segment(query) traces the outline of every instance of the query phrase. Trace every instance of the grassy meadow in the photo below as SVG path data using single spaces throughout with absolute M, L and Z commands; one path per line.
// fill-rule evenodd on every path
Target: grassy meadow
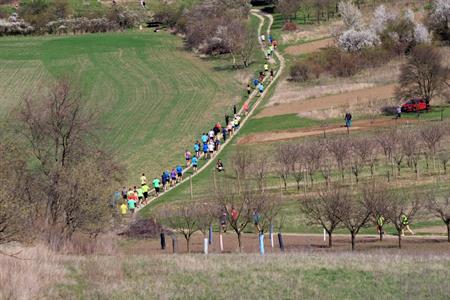
M 103 128 L 101 142 L 117 151 L 129 169 L 129 182 L 135 182 L 141 172 L 145 172 L 150 176 L 156 175 L 164 168 L 172 166 L 181 161 L 184 150 L 192 144 L 197 135 L 223 117 L 224 112 L 240 99 L 242 86 L 227 67 L 230 61 L 213 59 L 205 60 L 196 57 L 184 50 L 182 39 L 164 32 L 156 33 L 145 31 L 70 36 L 20 37 L 2 38 L 0 45 L 0 113 L 3 118 L 18 103 L 25 93 L 37 94 L 41 88 L 63 76 L 68 76 L 75 80 L 90 108 L 101 112 L 101 124 Z

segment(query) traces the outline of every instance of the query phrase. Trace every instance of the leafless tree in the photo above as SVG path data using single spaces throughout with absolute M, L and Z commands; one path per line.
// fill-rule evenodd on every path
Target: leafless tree
M 393 153 L 395 146 L 396 142 L 395 137 L 396 137 L 395 130 L 391 131 L 383 132 L 377 134 L 376 139 L 378 143 L 381 147 L 383 151 L 383 153 L 385 157 L 387 168 L 387 177 L 388 181 L 390 181 L 391 173 L 393 176 Z
M 64 240 L 68 240 L 76 230 L 84 230 L 95 236 L 105 219 L 112 217 L 111 210 L 104 209 L 108 205 L 115 186 L 119 185 L 123 175 L 123 169 L 116 161 L 112 152 L 95 146 L 97 125 L 93 122 L 98 118 L 95 112 L 88 112 L 78 90 L 74 88 L 68 79 L 62 79 L 48 89 L 46 93 L 31 94 L 25 97 L 17 111 L 18 125 L 16 129 L 20 137 L 24 137 L 24 142 L 30 150 L 31 155 L 28 159 L 34 161 L 36 166 L 32 173 L 38 184 L 35 188 L 36 194 L 40 193 L 42 212 L 37 212 L 45 218 L 47 241 L 52 244 L 54 248 L 59 248 Z M 104 187 L 99 192 L 98 183 Z
M 380 242 L 383 238 L 383 226 L 389 220 L 386 220 L 387 210 L 390 204 L 391 199 L 389 193 L 384 186 L 374 181 L 365 185 L 362 189 L 362 195 L 365 206 L 370 209 L 371 215 L 373 222 L 377 224 Z
M 397 176 L 400 177 L 401 175 L 401 165 L 405 156 L 404 150 L 403 149 L 403 145 L 404 141 L 402 134 L 400 134 L 395 130 L 391 130 L 393 131 L 390 131 L 392 141 L 393 141 L 392 155 L 392 159 L 397 169 Z
M 330 185 L 333 168 L 333 165 L 332 160 L 327 153 L 324 153 L 324 155 L 322 159 L 321 158 L 320 171 L 325 181 L 327 187 L 328 186 Z
M 402 245 L 402 236 L 403 230 L 407 227 L 402 217 L 406 217 L 409 223 L 411 222 L 416 214 L 422 206 L 421 195 L 416 194 L 412 195 L 403 190 L 399 191 L 391 192 L 391 198 L 385 212 L 386 218 L 395 228 L 397 232 L 398 236 L 398 245 L 400 249 Z
M 269 166 L 267 162 L 267 157 L 266 153 L 258 153 L 260 154 L 255 154 L 253 157 L 253 161 L 250 166 L 251 170 L 250 171 L 255 179 L 258 187 L 258 189 L 263 191 L 265 190 L 266 178 L 268 174 L 269 168 Z
M 356 250 L 355 249 L 356 235 L 359 233 L 360 229 L 366 226 L 370 218 L 371 212 L 370 208 L 364 200 L 356 198 L 348 189 L 341 189 L 340 197 L 342 198 L 341 205 L 337 208 L 336 213 L 338 218 L 341 222 L 344 227 L 350 232 L 351 237 L 351 241 L 352 251 Z
M 168 226 L 175 231 L 183 235 L 186 241 L 187 251 L 190 254 L 190 243 L 192 235 L 199 230 L 198 217 L 198 211 L 197 206 L 190 203 L 174 206 L 168 206 L 164 208 L 159 211 L 159 217 L 163 224 Z
M 302 199 L 300 203 L 301 210 L 307 217 L 310 224 L 320 225 L 327 233 L 329 238 L 329 242 L 328 244 L 331 249 L 332 245 L 332 234 L 337 227 L 341 222 L 338 216 L 338 208 L 344 203 L 344 190 L 339 185 L 333 184 L 329 188 L 320 190 L 318 197 L 307 197 L 306 199 Z
M 366 137 L 358 138 L 353 140 L 352 145 L 353 154 L 357 156 L 359 161 L 363 164 L 369 166 L 371 175 L 372 178 L 374 174 L 374 167 L 376 160 L 377 149 L 375 144 L 372 138 Z
M 346 164 L 349 157 L 350 147 L 350 140 L 346 137 L 342 136 L 332 139 L 328 140 L 327 144 L 327 148 L 330 153 L 332 153 L 336 161 L 339 170 L 341 175 L 341 179 L 343 180 L 346 167 Z
M 278 147 L 276 151 L 275 157 L 275 161 L 277 166 L 276 168 L 279 175 L 283 181 L 285 190 L 287 190 L 287 180 L 291 170 L 290 165 L 291 165 L 291 161 L 292 145 L 287 144 L 283 144 Z
M 293 145 L 295 146 L 291 147 L 292 152 L 291 159 L 291 165 L 290 167 L 292 176 L 293 176 L 297 184 L 297 190 L 300 191 L 300 182 L 305 179 L 304 178 L 305 170 L 305 165 L 303 157 L 303 147 L 300 145 Z
M 447 174 L 447 165 L 450 160 L 450 153 L 447 151 L 443 151 L 437 154 L 438 158 L 442 165 L 444 172 L 444 174 Z
M 420 134 L 424 143 L 429 151 L 425 153 L 427 169 L 429 168 L 429 157 L 431 157 L 433 161 L 433 166 L 436 164 L 434 163 L 439 144 L 445 134 L 445 130 L 442 126 L 442 124 L 437 125 L 433 125 L 425 127 L 420 130 Z
M 399 87 L 397 93 L 399 97 L 421 97 L 428 105 L 434 96 L 439 95 L 446 84 L 448 84 L 449 76 L 449 69 L 443 64 L 443 57 L 438 48 L 427 45 L 419 45 L 413 49 L 407 63 L 401 67 L 399 81 Z
M 321 141 L 310 141 L 305 143 L 302 148 L 305 166 L 310 180 L 312 185 L 314 181 L 314 175 L 319 168 L 320 167 L 322 158 L 325 152 L 325 147 Z
M 253 152 L 245 148 L 238 148 L 236 152 L 232 158 L 232 167 L 235 173 L 237 181 L 237 186 L 239 190 L 241 187 L 241 182 L 247 179 L 250 174 L 248 173 L 252 170 L 252 166 L 255 160 L 255 156 Z
M 285 22 L 291 22 L 291 20 L 296 18 L 297 13 L 300 8 L 302 4 L 302 0 L 279 0 L 277 6 L 276 5 L 276 10 L 282 15 Z
M 404 130 L 401 134 L 402 136 L 401 140 L 402 146 L 402 150 L 407 158 L 408 164 L 413 170 L 416 175 L 417 180 L 419 175 L 418 172 L 418 164 L 420 157 L 420 150 L 419 135 L 413 129 Z
M 426 194 L 426 206 L 430 212 L 432 212 L 435 216 L 439 218 L 446 224 L 447 230 L 448 242 L 450 242 L 450 194 L 447 190 L 445 194 L 442 198 L 438 196 L 434 192 L 430 192 Z

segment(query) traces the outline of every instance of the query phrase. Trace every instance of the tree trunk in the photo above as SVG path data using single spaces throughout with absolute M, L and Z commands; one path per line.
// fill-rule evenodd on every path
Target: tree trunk
M 187 252 L 190 253 L 190 237 L 186 237 Z
M 328 232 L 328 247 L 331 248 L 332 248 L 332 233 L 330 232 Z
M 449 222 L 446 223 L 447 228 L 448 242 L 450 242 L 450 219 Z
M 355 240 L 356 236 L 354 232 L 351 232 L 351 243 L 352 251 L 356 250 L 355 249 Z
M 238 234 L 237 232 L 238 240 L 239 251 L 242 252 L 242 245 L 241 236 L 241 232 L 238 232 Z
M 400 250 L 402 246 L 402 241 L 401 230 L 398 230 L 398 244 Z
M 383 239 L 383 227 L 380 227 L 379 238 L 380 243 Z

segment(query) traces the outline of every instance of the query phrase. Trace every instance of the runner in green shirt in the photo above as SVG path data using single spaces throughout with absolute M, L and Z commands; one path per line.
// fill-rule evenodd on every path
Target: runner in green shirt
M 128 207 L 132 215 L 133 213 L 134 215 L 134 213 L 136 206 L 136 201 L 133 199 L 129 199 L 128 202 Z
M 149 187 L 147 184 L 143 184 L 141 188 L 143 192 L 144 202 L 145 205 L 147 202 Z
M 144 197 L 143 195 L 143 191 L 142 187 L 138 187 L 140 188 L 137 188 L 137 192 L 139 201 L 139 205 L 141 205 L 142 202 Z
M 153 186 L 155 190 L 156 194 L 156 196 L 158 196 L 160 191 L 160 181 L 159 179 L 155 177 L 153 181 Z

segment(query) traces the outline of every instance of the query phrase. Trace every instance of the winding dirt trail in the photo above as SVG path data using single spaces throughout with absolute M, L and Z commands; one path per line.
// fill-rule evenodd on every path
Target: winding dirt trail
M 253 114 L 260 104 L 266 97 L 273 84 L 278 80 L 280 76 L 283 72 L 285 68 L 285 59 L 278 51 L 274 51 L 276 57 L 279 62 L 279 67 L 272 81 L 269 82 L 261 96 L 258 99 L 251 107 L 247 116 L 241 120 L 240 129 L 244 126 Z M 163 195 L 172 191 L 178 187 L 184 182 L 188 181 L 199 174 L 211 165 L 215 160 L 210 158 L 203 166 L 197 170 L 197 172 L 189 177 L 185 177 L 179 184 L 165 192 L 159 194 L 159 196 L 153 196 L 148 202 L 145 206 L 141 206 L 137 211 L 138 211 L 147 205 L 153 202 L 159 198 Z M 262 29 L 265 23 L 265 18 L 269 19 L 269 23 L 266 34 L 268 36 L 270 32 L 273 22 L 273 17 L 270 15 L 261 13 L 259 10 L 254 9 L 250 10 L 253 15 L 260 19 L 260 23 L 258 29 L 258 38 L 262 33 Z M 221 149 L 215 153 L 216 158 L 234 139 L 237 134 L 234 134 L 223 143 Z M 257 93 L 256 88 L 249 97 L 247 101 L 249 102 L 256 97 L 258 92 Z M 260 41 L 261 51 L 266 52 L 264 44 Z M 238 113 L 241 115 L 243 114 L 243 108 L 241 108 Z M 191 167 L 184 169 L 183 173 L 191 169 Z M 265 79 L 265 81 L 268 80 L 268 75 Z

